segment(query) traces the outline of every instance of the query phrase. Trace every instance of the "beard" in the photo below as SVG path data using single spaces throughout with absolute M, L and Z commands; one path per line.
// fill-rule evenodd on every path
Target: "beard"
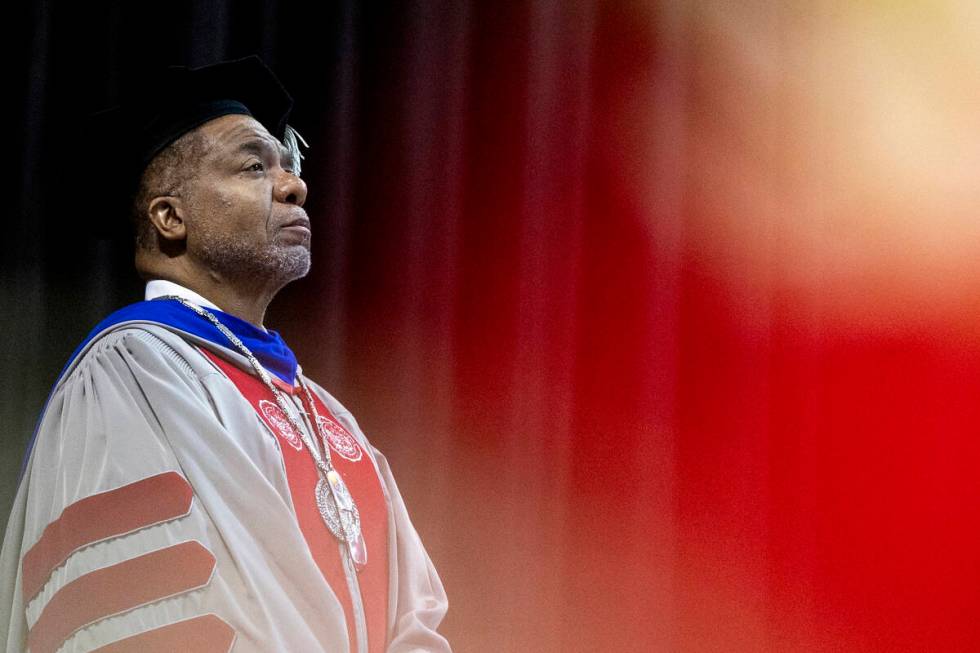
M 290 242 L 280 242 L 278 236 L 266 243 L 257 243 L 243 234 L 222 234 L 209 230 L 204 230 L 199 234 L 197 246 L 199 258 L 210 270 L 227 279 L 243 282 L 247 285 L 272 286 L 279 288 L 306 275 L 311 267 L 310 245 L 308 237 L 300 243 Z

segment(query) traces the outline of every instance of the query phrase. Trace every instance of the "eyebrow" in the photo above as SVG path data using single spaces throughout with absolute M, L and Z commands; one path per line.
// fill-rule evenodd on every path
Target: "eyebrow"
M 233 153 L 249 152 L 257 154 L 263 154 L 274 147 L 267 139 L 255 136 L 239 144 Z M 281 161 L 290 163 L 290 169 L 295 169 L 295 161 L 291 151 L 279 142 L 274 146 L 278 149 Z

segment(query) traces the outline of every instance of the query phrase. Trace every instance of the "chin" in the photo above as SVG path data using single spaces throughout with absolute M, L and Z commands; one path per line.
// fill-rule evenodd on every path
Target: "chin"
M 290 248 L 300 250 L 287 252 L 282 262 L 280 269 L 282 276 L 286 283 L 305 277 L 308 274 L 311 267 L 311 258 L 308 248 Z

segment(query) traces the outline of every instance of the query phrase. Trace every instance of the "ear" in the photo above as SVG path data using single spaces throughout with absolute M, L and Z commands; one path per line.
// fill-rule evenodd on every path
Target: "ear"
M 161 238 L 167 241 L 181 241 L 186 239 L 186 226 L 184 220 L 185 213 L 181 198 L 174 196 L 160 196 L 152 199 L 148 204 L 147 213 L 150 221 Z

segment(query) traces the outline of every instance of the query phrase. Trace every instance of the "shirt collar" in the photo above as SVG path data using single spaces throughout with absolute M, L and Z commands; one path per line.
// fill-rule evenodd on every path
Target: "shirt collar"
M 174 295 L 181 297 L 199 306 L 220 310 L 218 306 L 192 290 L 184 286 L 167 280 L 159 279 L 155 279 L 147 282 L 144 296 L 145 300 L 149 301 L 161 296 Z

